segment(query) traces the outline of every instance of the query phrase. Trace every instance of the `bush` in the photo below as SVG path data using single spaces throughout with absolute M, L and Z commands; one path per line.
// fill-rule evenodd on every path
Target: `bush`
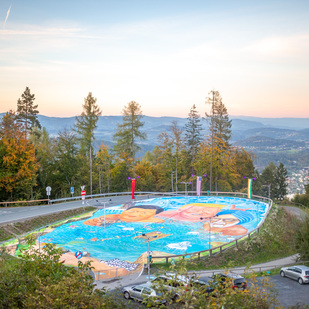
M 309 261 L 309 215 L 307 215 L 302 223 L 299 228 L 296 235 L 296 247 L 300 256 L 301 260 L 305 261 Z
M 297 194 L 292 201 L 295 203 L 300 204 L 304 206 L 309 208 L 309 194 L 300 194 L 302 195 Z
M 90 263 L 84 264 L 80 262 L 77 268 L 68 267 L 58 261 L 63 252 L 52 244 L 47 244 L 40 252 L 32 246 L 33 239 L 29 238 L 28 241 L 29 246 L 27 250 L 22 250 L 20 258 L 13 257 L 7 254 L 3 248 L 0 253 L 0 308 L 104 308 L 122 308 L 121 304 L 117 303 L 107 296 L 103 290 L 94 290 L 93 278 L 88 274 L 90 269 Z

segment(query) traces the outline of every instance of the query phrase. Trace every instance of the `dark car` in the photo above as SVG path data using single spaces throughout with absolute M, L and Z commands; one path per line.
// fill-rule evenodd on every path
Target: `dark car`
M 224 274 L 226 273 L 218 273 L 211 277 L 212 281 L 214 285 L 219 285 L 224 288 L 227 287 L 228 284 L 231 284 L 231 287 L 234 289 L 240 289 L 245 290 L 247 286 L 247 283 L 245 278 L 238 274 L 230 273 Z
M 214 287 L 210 286 L 209 282 L 205 280 L 199 279 L 193 279 L 191 283 L 194 289 L 195 289 L 207 294 L 208 296 L 210 295 L 214 296 L 213 291 L 214 293 Z

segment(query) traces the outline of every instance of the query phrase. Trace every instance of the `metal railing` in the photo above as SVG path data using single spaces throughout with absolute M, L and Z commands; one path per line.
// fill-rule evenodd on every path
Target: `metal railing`
M 140 191 L 136 191 L 135 196 L 139 195 L 164 196 L 162 197 L 175 196 L 196 196 L 196 191 L 188 191 L 166 192 L 160 192 Z M 226 192 L 206 191 L 202 191 L 200 195 L 207 196 L 217 196 L 222 195 L 230 197 L 236 197 L 247 198 L 248 194 L 247 193 L 233 192 Z M 106 193 L 89 195 L 85 195 L 85 199 L 90 199 L 102 197 L 125 196 L 131 196 L 131 192 L 114 192 L 110 193 Z M 50 203 L 54 203 L 68 201 L 77 200 L 81 200 L 83 196 L 76 196 L 74 197 L 68 197 L 50 200 Z M 259 200 L 268 202 L 270 199 L 265 197 L 257 196 L 253 196 L 254 198 Z
M 92 277 L 96 280 L 100 280 L 115 279 L 128 276 L 135 274 L 137 275 L 137 278 L 144 270 L 144 265 L 142 262 L 136 269 L 129 271 L 123 268 L 118 268 L 120 267 L 115 268 L 103 269 L 98 270 L 96 269 L 91 271 L 92 273 Z
M 49 204 L 70 201 L 78 200 L 82 200 L 82 196 L 75 196 L 73 197 L 67 197 L 55 199 L 47 199 L 24 201 L 16 201 L 0 202 L 0 205 L 4 205 L 6 208 L 10 204 L 24 204 L 27 206 L 34 203 L 43 202 L 48 202 Z M 196 196 L 196 191 L 188 191 L 166 192 L 160 192 L 140 191 L 135 192 L 135 196 L 143 195 L 168 197 L 169 196 Z M 207 196 L 217 196 L 222 195 L 232 197 L 237 197 L 246 198 L 248 193 L 230 192 L 202 191 L 200 195 Z M 110 193 L 106 193 L 87 195 L 85 197 L 86 200 L 97 198 L 107 198 L 121 196 L 131 196 L 131 192 L 114 192 Z M 270 199 L 264 197 L 253 196 L 263 201 L 267 201 Z
M 299 265 L 303 265 L 309 263 L 309 261 L 296 261 L 292 263 L 284 263 L 269 265 L 261 266 L 241 267 L 236 267 L 229 270 L 232 273 L 240 274 L 244 274 L 252 272 L 256 273 L 260 273 L 272 270 L 282 269 L 280 268 L 285 267 Z M 222 272 L 222 270 L 205 270 L 201 271 L 197 271 L 193 273 L 197 274 L 201 274 L 209 276 L 213 276 L 214 275 Z

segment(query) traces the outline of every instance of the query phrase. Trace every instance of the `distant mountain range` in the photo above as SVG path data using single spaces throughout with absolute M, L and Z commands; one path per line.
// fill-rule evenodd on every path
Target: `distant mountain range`
M 257 155 L 260 151 L 277 151 L 289 149 L 309 149 L 309 118 L 265 118 L 242 116 L 230 116 L 232 123 L 232 143 L 245 148 L 253 152 Z M 152 150 L 155 146 L 159 144 L 158 137 L 159 133 L 169 131 L 173 121 L 177 122 L 177 126 L 185 132 L 185 126 L 187 122 L 187 118 L 171 117 L 159 117 L 143 116 L 144 125 L 143 129 L 147 134 L 147 139 L 140 144 L 142 151 L 139 155 L 143 155 L 148 150 Z M 122 123 L 122 116 L 100 116 L 95 133 L 96 142 L 95 143 L 97 148 L 102 142 L 110 147 L 113 143 L 113 136 L 117 128 L 117 124 Z M 75 122 L 75 117 L 52 117 L 37 115 L 42 126 L 46 128 L 50 136 L 57 136 L 60 131 L 66 130 L 71 130 Z M 208 134 L 208 125 L 205 119 L 202 119 L 203 135 Z M 4 114 L 2 112 L 0 119 Z

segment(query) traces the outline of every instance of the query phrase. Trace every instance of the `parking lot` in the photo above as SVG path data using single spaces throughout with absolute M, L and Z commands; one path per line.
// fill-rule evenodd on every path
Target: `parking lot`
M 308 305 L 309 307 L 309 284 L 305 284 L 301 285 L 296 281 L 288 278 L 283 278 L 279 275 L 275 275 L 270 277 L 272 282 L 275 286 L 275 287 L 278 292 L 278 299 L 281 305 L 286 308 L 297 304 Z
M 275 275 L 269 277 L 271 281 L 274 285 L 274 287 L 278 293 L 277 297 L 280 305 L 286 308 L 297 305 L 305 305 L 309 306 L 309 284 L 305 284 L 301 285 L 298 282 L 285 277 L 284 279 L 279 275 Z M 129 308 L 133 308 L 135 305 L 135 308 L 147 308 L 139 303 L 131 300 L 127 302 Z M 123 297 L 123 294 L 119 295 L 120 292 L 117 292 L 118 296 Z M 201 277 L 201 279 L 205 278 L 207 277 Z

